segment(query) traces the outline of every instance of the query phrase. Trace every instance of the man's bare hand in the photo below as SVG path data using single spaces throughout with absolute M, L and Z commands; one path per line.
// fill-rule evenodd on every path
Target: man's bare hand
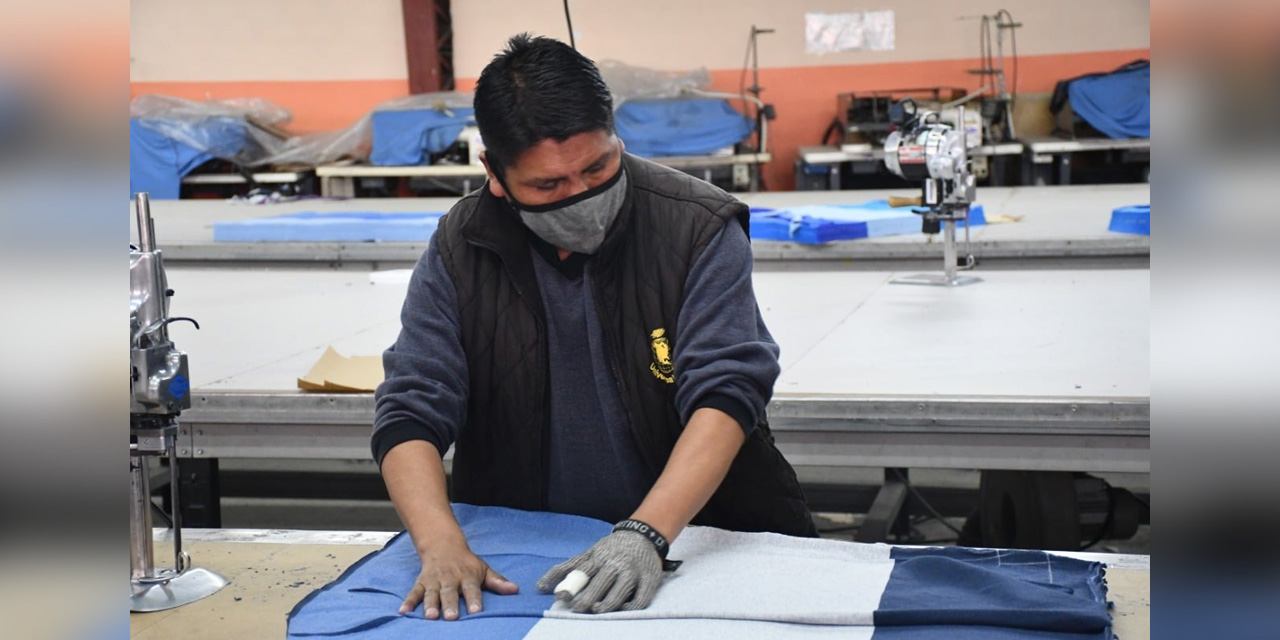
M 491 568 L 464 544 L 439 544 L 421 553 L 422 570 L 399 611 L 402 616 L 415 609 L 421 602 L 424 606 L 424 615 L 426 619 L 456 620 L 460 617 L 459 598 L 466 604 L 468 613 L 479 613 L 483 607 L 482 589 L 502 595 L 512 595 L 518 592 L 518 586 L 506 579 Z

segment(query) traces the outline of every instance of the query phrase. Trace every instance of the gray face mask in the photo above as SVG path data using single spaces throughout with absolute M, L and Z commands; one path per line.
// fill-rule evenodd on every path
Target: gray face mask
M 616 176 L 592 189 L 568 198 L 544 205 L 532 206 L 521 204 L 508 196 L 512 205 L 519 213 L 521 219 L 528 228 L 545 241 L 559 248 L 583 254 L 593 254 L 599 249 L 609 228 L 618 215 L 626 195 L 627 180 L 624 168 L 620 166 Z

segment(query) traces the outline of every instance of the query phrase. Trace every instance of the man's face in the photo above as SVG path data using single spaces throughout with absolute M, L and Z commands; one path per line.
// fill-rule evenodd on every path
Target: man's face
M 512 198 L 523 205 L 535 206 L 552 203 L 592 189 L 613 177 L 619 171 L 624 144 L 617 137 L 602 130 L 577 134 L 562 141 L 546 139 L 521 154 L 516 161 L 505 167 L 504 180 Z M 498 198 L 505 198 L 507 194 L 495 177 L 486 159 L 485 163 L 491 193 Z

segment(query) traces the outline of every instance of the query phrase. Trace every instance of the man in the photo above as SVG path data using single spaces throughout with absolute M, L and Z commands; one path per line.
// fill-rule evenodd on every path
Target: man
M 423 568 L 400 613 L 423 603 L 426 618 L 458 619 L 459 596 L 472 614 L 482 609 L 482 589 L 509 595 L 518 589 L 472 553 L 449 507 L 441 455 L 455 443 L 451 488 L 457 502 L 576 514 L 620 523 L 613 532 L 581 555 L 551 570 L 536 586 L 546 593 L 576 568 L 591 580 L 570 604 L 578 612 L 645 608 L 662 580 L 666 546 L 690 523 L 739 530 L 817 535 L 794 472 L 773 445 L 764 414 L 779 370 L 776 345 L 762 322 L 752 288 L 746 206 L 705 182 L 626 154 L 614 131 L 611 96 L 595 65 L 562 42 L 520 35 L 482 71 L 475 92 L 476 119 L 486 146 L 487 186 L 461 200 L 442 221 L 411 279 L 397 342 L 384 354 L 385 382 L 378 388 L 372 448 L 392 498 L 420 556 Z

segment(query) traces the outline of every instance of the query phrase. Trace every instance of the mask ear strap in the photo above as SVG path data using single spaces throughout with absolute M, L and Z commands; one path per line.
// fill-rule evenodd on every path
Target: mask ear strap
M 503 190 L 505 195 L 504 201 L 518 214 L 521 208 L 520 204 L 514 197 L 503 176 L 503 171 L 495 165 L 491 164 L 490 167 L 494 176 Z

